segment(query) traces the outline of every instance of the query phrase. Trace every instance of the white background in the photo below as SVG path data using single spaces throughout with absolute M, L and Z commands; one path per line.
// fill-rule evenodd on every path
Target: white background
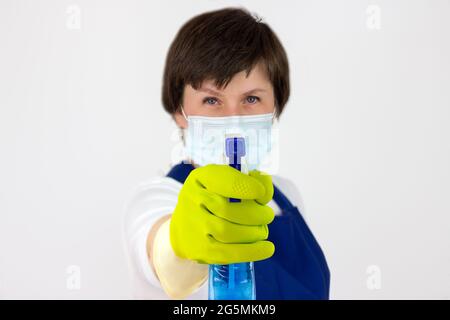
M 290 61 L 292 94 L 281 120 L 280 175 L 293 178 L 303 197 L 310 226 L 325 252 L 332 274 L 331 297 L 337 299 L 450 298 L 450 2 L 445 0 L 397 1 L 121 1 L 12 1 L 0 0 L 0 298 L 130 298 L 131 294 L 122 239 L 123 205 L 132 190 L 139 182 L 169 169 L 176 126 L 162 108 L 160 95 L 163 64 L 168 47 L 180 26 L 196 14 L 234 4 L 241 5 L 258 14 L 273 28 L 285 46 Z M 81 286 L 78 291 L 67 287 L 73 265 L 81 271 Z M 380 12 L 379 19 L 374 25 L 371 4 Z M 367 285 L 374 277 L 380 281 L 377 289 Z

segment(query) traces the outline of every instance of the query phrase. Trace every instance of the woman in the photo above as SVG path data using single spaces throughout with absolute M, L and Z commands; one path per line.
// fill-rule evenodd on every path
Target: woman
M 208 264 L 224 264 L 255 261 L 256 299 L 328 299 L 330 276 L 324 255 L 301 215 L 302 203 L 295 185 L 289 180 L 265 174 L 258 170 L 272 149 L 270 134 L 274 117 L 279 117 L 289 97 L 289 71 L 287 58 L 281 43 L 269 27 L 244 9 L 228 8 L 197 15 L 181 27 L 169 50 L 165 64 L 162 98 L 164 107 L 184 133 L 187 159 L 170 170 L 166 177 L 158 177 L 141 185 L 128 203 L 125 221 L 125 232 L 128 250 L 135 277 L 135 297 L 161 299 L 169 298 L 207 299 Z M 223 140 L 231 130 L 241 133 L 245 143 L 243 165 L 249 170 L 248 174 L 239 171 L 224 162 Z M 242 199 L 231 203 L 230 198 Z

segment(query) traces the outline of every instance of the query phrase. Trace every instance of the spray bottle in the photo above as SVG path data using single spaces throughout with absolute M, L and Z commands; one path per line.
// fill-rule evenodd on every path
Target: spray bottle
M 239 263 L 224 265 L 210 265 L 209 270 L 209 300 L 255 300 L 256 296 L 254 269 L 254 262 Z M 239 171 L 245 170 L 245 166 L 241 166 L 243 159 L 246 155 L 245 144 L 245 139 L 240 137 L 231 137 L 225 139 L 225 153 L 228 160 L 228 164 Z M 240 202 L 240 199 L 229 198 L 229 202 Z

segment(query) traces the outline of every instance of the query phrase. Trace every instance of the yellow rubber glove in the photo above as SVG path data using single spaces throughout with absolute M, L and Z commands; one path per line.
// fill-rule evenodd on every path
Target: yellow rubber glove
M 274 212 L 267 204 L 273 197 L 273 188 L 271 177 L 256 171 L 252 171 L 247 175 L 227 165 L 208 165 L 193 170 L 186 180 L 179 194 L 178 202 L 170 222 L 170 241 L 175 254 L 180 257 L 208 264 L 225 264 L 254 261 L 267 259 L 273 255 L 275 248 L 273 243 L 266 240 L 268 236 L 268 224 L 274 220 Z M 229 198 L 235 198 L 242 199 L 241 202 L 229 202 Z

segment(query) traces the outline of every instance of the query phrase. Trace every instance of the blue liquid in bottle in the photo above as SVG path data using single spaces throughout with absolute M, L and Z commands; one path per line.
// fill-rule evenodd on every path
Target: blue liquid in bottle
M 255 300 L 256 296 L 254 274 L 254 262 L 246 262 L 244 263 L 240 263 L 224 265 L 210 265 L 209 270 L 209 300 Z

